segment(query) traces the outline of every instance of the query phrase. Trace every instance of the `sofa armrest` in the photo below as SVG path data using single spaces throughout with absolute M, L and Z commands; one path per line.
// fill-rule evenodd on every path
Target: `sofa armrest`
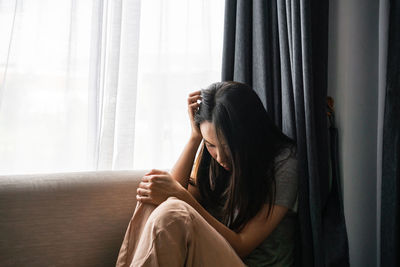
M 68 173 L 0 176 L 0 266 L 114 266 L 125 231 L 136 205 L 136 189 L 145 171 L 99 171 L 95 172 L 82 172 Z

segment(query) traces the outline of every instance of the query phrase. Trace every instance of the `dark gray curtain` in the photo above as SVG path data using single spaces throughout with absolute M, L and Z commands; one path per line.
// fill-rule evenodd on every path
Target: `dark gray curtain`
M 222 77 L 222 81 L 233 80 L 248 84 L 258 93 L 270 115 L 285 133 L 296 140 L 298 149 L 299 171 L 299 233 L 297 261 L 301 266 L 349 266 L 348 246 L 339 179 L 330 166 L 330 155 L 326 109 L 327 85 L 327 61 L 328 1 L 320 0 L 281 1 L 241 0 L 226 0 Z
M 400 249 L 399 242 L 400 244 L 400 199 L 399 195 L 400 191 L 400 1 L 396 0 L 390 0 L 389 28 L 386 81 L 386 89 L 384 119 L 383 132 L 382 170 L 381 219 L 381 266 L 390 267 L 400 266 L 400 259 L 399 255 Z

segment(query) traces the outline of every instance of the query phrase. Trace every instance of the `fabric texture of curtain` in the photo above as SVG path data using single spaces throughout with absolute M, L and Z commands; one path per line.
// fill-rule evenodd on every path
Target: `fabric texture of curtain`
M 383 123 L 382 156 L 382 175 L 381 198 L 381 225 L 380 234 L 381 232 L 380 260 L 381 266 L 400 266 L 400 258 L 398 253 L 400 249 L 400 146 L 400 2 L 393 0 L 389 2 L 390 8 L 389 15 L 386 77 L 386 91 Z
M 348 244 L 339 179 L 330 169 L 330 161 L 328 135 L 328 129 L 326 113 L 327 79 L 328 1 L 307 0 L 297 1 L 261 1 L 227 0 L 225 4 L 225 23 L 222 80 L 233 80 L 248 84 L 258 93 L 270 115 L 286 134 L 296 140 L 298 149 L 299 171 L 299 226 L 298 263 L 302 266 L 349 266 Z

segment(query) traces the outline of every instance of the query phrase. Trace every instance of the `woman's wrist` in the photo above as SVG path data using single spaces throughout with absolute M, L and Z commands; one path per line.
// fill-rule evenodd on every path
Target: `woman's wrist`
M 189 140 L 190 142 L 194 142 L 200 144 L 200 143 L 202 139 L 202 135 L 200 134 L 198 134 L 192 133 Z
M 190 198 L 190 193 L 187 189 L 186 190 L 183 186 L 180 191 L 178 193 L 176 197 L 181 200 L 185 202 L 188 202 Z

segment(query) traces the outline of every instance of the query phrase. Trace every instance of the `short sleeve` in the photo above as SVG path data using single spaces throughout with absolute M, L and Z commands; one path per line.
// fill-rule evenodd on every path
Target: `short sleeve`
M 290 149 L 284 149 L 275 159 L 275 177 L 276 187 L 275 204 L 283 206 L 296 211 L 296 205 L 298 186 L 297 159 L 295 153 L 291 153 Z

